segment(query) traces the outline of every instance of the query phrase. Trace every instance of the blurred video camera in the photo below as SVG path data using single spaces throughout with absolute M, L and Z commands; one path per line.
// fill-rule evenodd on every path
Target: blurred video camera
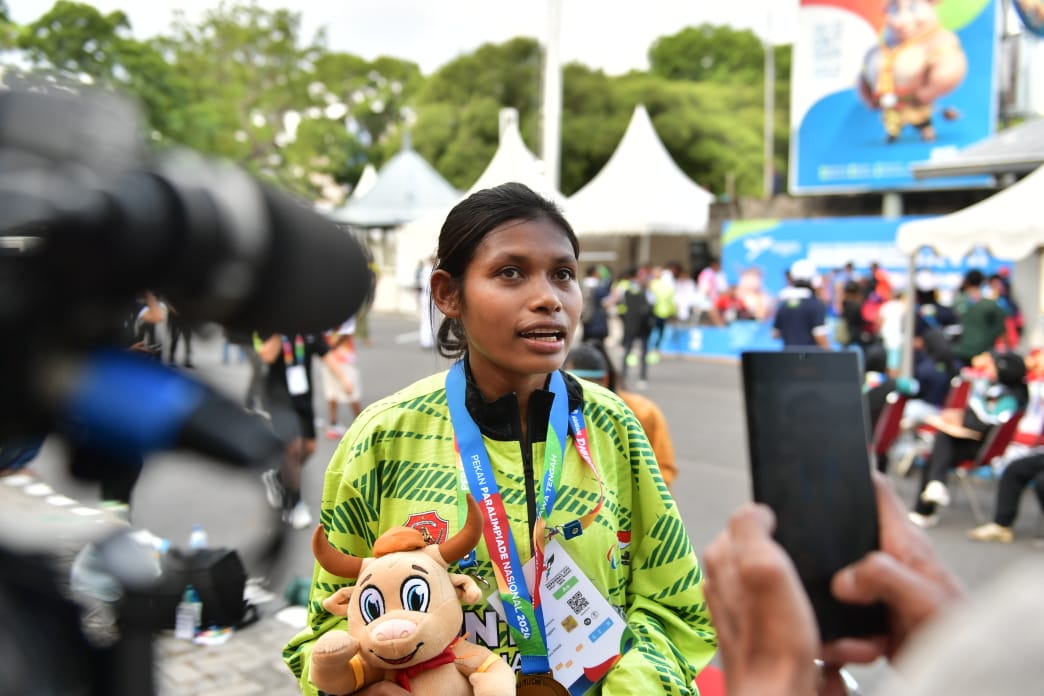
M 39 84 L 32 88 L 0 92 L 0 351 L 0 451 L 58 432 L 97 452 L 139 454 L 185 447 L 243 467 L 280 455 L 283 442 L 256 418 L 200 381 L 129 351 L 121 341 L 127 312 L 135 297 L 149 290 L 167 299 L 187 322 L 216 322 L 231 331 L 288 334 L 325 331 L 356 312 L 370 291 L 372 279 L 364 249 L 355 238 L 307 206 L 259 182 L 230 164 L 212 161 L 186 150 L 151 151 L 145 140 L 143 118 L 133 102 L 110 93 Z M 150 626 L 137 626 L 102 656 L 78 634 L 74 607 L 54 591 L 47 566 L 0 544 L 0 638 L 0 693 L 142 695 L 151 691 Z M 122 541 L 106 546 L 118 557 Z M 129 589 L 147 594 L 146 582 Z

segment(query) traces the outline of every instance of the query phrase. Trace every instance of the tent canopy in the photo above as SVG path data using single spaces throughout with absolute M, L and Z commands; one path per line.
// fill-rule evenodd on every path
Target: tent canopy
M 333 219 L 359 227 L 374 227 L 387 228 L 396 227 L 451 204 L 458 199 L 459 193 L 429 164 L 413 150 L 408 135 L 404 138 L 402 149 L 382 167 L 375 182 L 362 195 L 353 195 L 343 207 L 330 213 Z
M 518 112 L 515 108 L 505 108 L 500 111 L 498 148 L 482 173 L 464 196 L 456 195 L 454 199 L 402 226 L 396 233 L 396 274 L 402 284 L 411 279 L 418 263 L 436 251 L 438 237 L 443 223 L 453 206 L 465 197 L 477 191 L 513 181 L 522 183 L 565 208 L 565 198 L 550 182 L 545 173 L 544 164 L 526 146 L 519 131 Z
M 500 111 L 498 148 L 482 173 L 476 181 L 468 190 L 466 196 L 477 191 L 510 182 L 518 182 L 524 184 L 538 193 L 560 204 L 565 203 L 565 197 L 552 185 L 546 175 L 544 163 L 527 148 L 520 133 L 518 111 L 513 108 L 505 108 Z
M 368 162 L 364 167 L 363 171 L 359 179 L 351 193 L 351 198 L 359 198 L 369 192 L 376 183 L 378 177 L 376 169 L 372 163 Z
M 989 137 L 962 148 L 955 153 L 946 154 L 925 162 L 913 163 L 911 167 L 914 177 L 923 178 L 965 175 L 1014 173 L 1023 174 L 1032 171 L 1044 161 L 1044 118 L 1037 118 L 999 132 Z
M 595 177 L 569 199 L 567 209 L 569 220 L 579 236 L 610 235 L 631 235 L 646 236 L 654 234 L 681 235 L 702 234 L 706 231 L 713 195 L 692 181 L 676 164 L 658 136 L 644 105 L 639 104 L 634 111 L 630 122 L 619 144 L 607 163 Z
M 944 256 L 952 258 L 963 257 L 977 247 L 987 248 L 995 258 L 1014 261 L 1025 258 L 1044 245 L 1044 225 L 1039 214 L 1041 202 L 1044 198 L 1044 167 L 1039 167 L 1023 179 L 976 204 L 944 216 L 908 222 L 899 226 L 896 241 L 898 247 L 905 253 L 913 255 L 922 246 L 931 247 Z

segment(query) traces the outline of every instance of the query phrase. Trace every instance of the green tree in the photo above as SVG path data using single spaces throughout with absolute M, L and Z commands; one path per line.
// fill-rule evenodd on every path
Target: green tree
M 203 152 L 228 158 L 295 191 L 307 190 L 306 173 L 287 160 L 281 147 L 293 136 L 287 132 L 301 111 L 318 105 L 308 93 L 312 65 L 321 51 L 315 44 L 299 46 L 300 15 L 284 10 L 266 11 L 255 3 L 238 5 L 221 4 L 217 9 L 208 11 L 198 25 L 189 23 L 181 12 L 177 15 L 170 35 L 156 40 L 156 44 L 173 68 L 177 79 L 187 92 L 180 130 L 170 134 L 173 140 Z
M 649 56 L 652 73 L 669 80 L 721 85 L 731 88 L 724 94 L 734 114 L 743 114 L 742 122 L 737 118 L 725 142 L 730 146 L 721 151 L 723 158 L 714 168 L 726 167 L 727 171 L 714 174 L 710 179 L 724 185 L 724 173 L 735 177 L 736 193 L 742 195 L 761 195 L 763 175 L 765 48 L 761 40 L 751 31 L 704 24 L 658 39 L 650 49 Z M 789 142 L 790 73 L 792 46 L 773 46 L 775 70 L 773 124 L 773 163 L 776 171 L 786 175 Z M 697 148 L 708 153 L 720 150 L 719 144 L 706 143 Z M 741 142 L 742 163 L 736 159 L 736 152 L 731 145 Z M 755 133 L 759 146 L 753 149 Z
M 371 62 L 347 53 L 325 53 L 315 62 L 314 80 L 309 89 L 330 105 L 339 104 L 344 105 L 347 127 L 359 144 L 365 147 L 366 155 L 377 167 L 396 152 L 401 138 L 401 127 L 413 114 L 411 104 L 424 79 L 416 63 L 389 57 L 379 57 Z M 355 181 L 365 163 L 354 162 L 344 171 L 350 176 L 342 181 Z
M 737 30 L 724 26 L 703 24 L 697 27 L 689 27 L 675 34 L 657 39 L 649 50 L 650 67 L 653 74 L 672 80 L 708 81 L 729 84 L 758 84 L 763 75 L 763 49 L 761 40 L 750 30 Z
M 25 28 L 18 39 L 18 47 L 24 51 L 29 62 L 38 69 L 73 74 L 81 73 L 106 84 L 114 81 L 116 68 L 130 28 L 129 20 L 121 10 L 104 15 L 92 6 L 65 0 L 58 0 L 50 10 Z
M 574 63 L 565 66 L 563 72 L 563 90 L 561 148 L 560 189 L 564 195 L 571 195 L 591 180 L 608 161 L 625 130 L 634 104 L 627 104 L 617 93 L 617 80 L 580 64 Z
M 33 72 L 56 75 L 70 82 L 86 82 L 132 95 L 140 101 L 155 138 L 162 139 L 175 130 L 178 122 L 178 106 L 185 98 L 184 90 L 180 89 L 168 64 L 154 46 L 130 38 L 130 25 L 125 14 L 119 10 L 103 15 L 94 7 L 86 4 L 59 0 L 43 15 L 17 32 L 16 46 L 22 51 Z
M 17 25 L 11 21 L 9 11 L 5 2 L 0 0 L 0 51 L 16 48 L 17 43 L 18 29 Z
M 417 121 L 413 139 L 418 152 L 456 187 L 466 189 L 476 180 L 495 151 L 498 143 L 498 113 L 501 108 L 512 107 L 518 110 L 522 135 L 533 151 L 539 147 L 542 58 L 539 44 L 531 38 L 516 38 L 501 44 L 485 44 L 473 53 L 459 57 L 439 69 L 425 81 L 417 96 Z

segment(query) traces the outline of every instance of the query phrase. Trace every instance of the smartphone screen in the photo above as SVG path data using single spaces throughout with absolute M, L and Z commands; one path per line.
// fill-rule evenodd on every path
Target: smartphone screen
M 785 350 L 773 352 L 744 352 L 741 359 L 754 500 L 770 506 L 777 518 L 775 538 L 791 557 L 812 604 L 823 640 L 885 632 L 886 619 L 883 607 L 842 604 L 833 598 L 829 586 L 834 573 L 878 547 L 878 528 L 875 497 L 870 476 L 869 427 L 862 389 L 862 365 L 858 352 Z

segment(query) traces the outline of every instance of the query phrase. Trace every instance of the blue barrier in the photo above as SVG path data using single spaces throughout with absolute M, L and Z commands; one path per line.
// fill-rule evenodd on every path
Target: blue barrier
M 736 321 L 724 327 L 703 326 L 667 325 L 664 338 L 660 345 L 660 353 L 667 355 L 683 355 L 738 359 L 740 352 L 746 350 L 779 350 L 782 346 L 781 341 L 772 337 L 771 324 L 766 322 L 748 321 Z

